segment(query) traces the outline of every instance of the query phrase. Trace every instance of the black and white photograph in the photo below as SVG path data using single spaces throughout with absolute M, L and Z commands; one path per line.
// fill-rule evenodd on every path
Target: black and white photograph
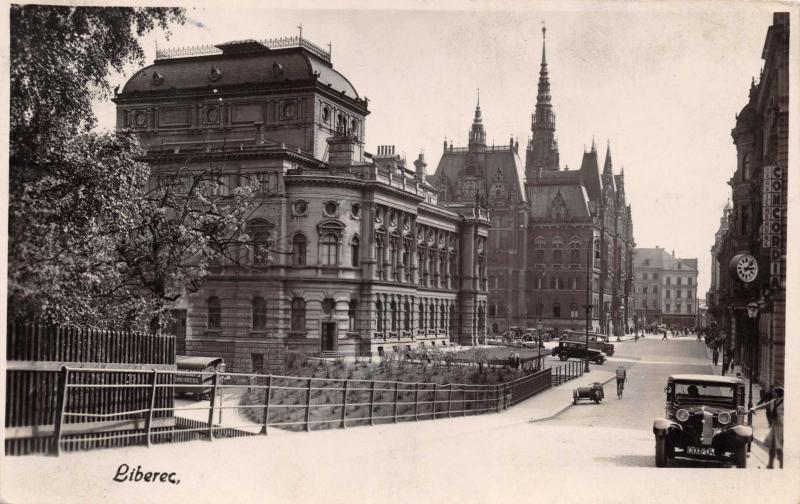
M 790 336 L 800 331 L 798 252 L 798 176 L 798 82 L 800 4 L 796 1 L 427 1 L 423 0 L 148 3 L 6 3 L 3 19 L 2 154 L 4 302 L 0 367 L 4 450 L 0 458 L 0 503 L 504 503 L 508 502 L 619 503 L 800 502 L 800 435 L 789 428 L 784 439 L 784 409 L 798 426 L 800 345 Z

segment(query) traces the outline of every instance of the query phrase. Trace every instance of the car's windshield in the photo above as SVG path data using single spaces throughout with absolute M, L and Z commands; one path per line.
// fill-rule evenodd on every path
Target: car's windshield
M 732 385 L 716 384 L 690 383 L 681 383 L 679 382 L 674 384 L 675 390 L 675 397 L 682 399 L 706 399 L 729 400 L 734 397 L 735 390 Z

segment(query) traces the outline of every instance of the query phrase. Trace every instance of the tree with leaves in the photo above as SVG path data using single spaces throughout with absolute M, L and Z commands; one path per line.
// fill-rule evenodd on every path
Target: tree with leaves
M 184 21 L 183 9 L 75 7 L 38 5 L 11 6 L 11 78 L 9 244 L 9 318 L 36 318 L 44 321 L 95 327 L 133 328 L 162 326 L 164 310 L 184 293 L 194 291 L 207 272 L 207 266 L 222 256 L 233 258 L 253 242 L 242 227 L 255 204 L 253 198 L 256 185 L 237 188 L 224 197 L 217 195 L 218 182 L 210 169 L 186 168 L 168 181 L 140 160 L 143 153 L 131 132 L 96 132 L 92 101 L 110 98 L 109 72 L 122 72 L 127 64 L 143 64 L 143 52 L 138 38 L 157 27 L 166 30 L 171 23 Z

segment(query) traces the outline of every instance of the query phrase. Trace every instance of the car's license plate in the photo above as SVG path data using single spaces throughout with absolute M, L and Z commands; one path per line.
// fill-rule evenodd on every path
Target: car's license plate
M 687 454 L 692 455 L 700 455 L 711 456 L 715 455 L 714 449 L 711 447 L 705 447 L 687 446 Z

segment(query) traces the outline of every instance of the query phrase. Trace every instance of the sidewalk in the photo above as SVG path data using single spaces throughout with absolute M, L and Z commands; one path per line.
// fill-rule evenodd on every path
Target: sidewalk
M 753 419 L 752 424 L 754 436 L 754 443 L 766 450 L 765 440 L 769 431 L 769 425 L 766 418 L 766 414 L 762 409 L 753 415 Z M 760 397 L 760 393 L 761 389 L 759 383 L 753 383 L 752 391 L 753 397 L 752 405 L 756 405 Z M 712 362 L 709 362 L 709 365 L 712 369 L 715 375 L 722 375 L 722 367 L 721 363 L 715 366 Z M 742 373 L 741 367 L 737 365 L 725 375 L 735 377 L 738 373 Z M 749 390 L 749 380 L 742 374 L 742 378 L 745 382 L 745 386 L 746 394 Z M 711 361 L 711 350 L 706 346 L 706 351 L 710 361 Z

